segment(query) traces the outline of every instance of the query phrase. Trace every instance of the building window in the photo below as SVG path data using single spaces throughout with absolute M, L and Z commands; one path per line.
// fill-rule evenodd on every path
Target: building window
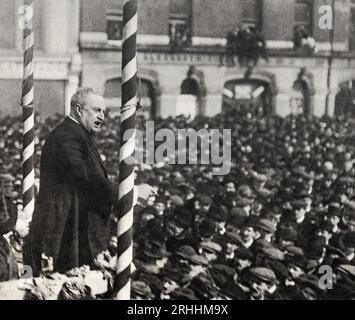
M 191 38 L 191 4 L 190 0 L 170 0 L 169 15 L 168 32 L 169 30 L 170 45 L 174 48 L 180 48 L 186 45 L 190 44 Z
M 295 9 L 295 26 L 297 29 L 301 29 L 305 31 L 309 36 L 313 34 L 312 22 L 312 1 L 306 0 L 296 0 Z
M 261 28 L 262 6 L 262 1 L 260 0 L 243 0 L 242 3 L 242 23 L 243 25 L 248 27 L 260 29 Z
M 108 40 L 122 40 L 123 26 L 123 22 L 122 11 L 118 10 L 111 10 L 107 12 L 106 19 L 106 28 L 107 36 Z

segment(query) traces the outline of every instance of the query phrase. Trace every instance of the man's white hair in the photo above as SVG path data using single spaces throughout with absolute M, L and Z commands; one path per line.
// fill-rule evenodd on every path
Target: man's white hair
M 78 88 L 71 98 L 70 103 L 71 112 L 74 112 L 77 105 L 83 106 L 84 107 L 86 103 L 86 99 L 89 94 L 95 94 L 94 90 L 92 88 L 86 87 L 80 87 L 82 88 Z

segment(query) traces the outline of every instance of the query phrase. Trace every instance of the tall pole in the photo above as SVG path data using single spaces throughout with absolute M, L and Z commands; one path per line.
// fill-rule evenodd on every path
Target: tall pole
M 130 289 L 131 266 L 133 253 L 132 240 L 132 234 L 134 198 L 134 165 L 133 156 L 135 148 L 135 119 L 137 103 L 136 93 L 137 89 L 136 78 L 137 80 L 137 59 L 136 55 L 137 23 L 137 0 L 124 0 L 123 11 L 123 30 L 122 53 L 122 93 L 121 122 L 120 129 L 121 135 L 120 139 L 119 172 L 119 217 L 117 231 L 118 238 L 117 255 L 117 263 L 116 276 L 114 290 L 115 298 L 119 300 L 130 300 Z
M 34 96 L 33 81 L 33 48 L 34 44 L 33 23 L 33 4 L 32 4 L 25 7 L 24 16 L 24 54 L 23 71 L 22 94 L 23 126 L 23 156 L 22 160 L 23 172 L 23 210 L 27 219 L 31 218 L 34 210 L 34 113 L 33 100 Z
M 327 92 L 326 99 L 325 112 L 328 117 L 329 115 L 330 96 L 331 94 L 331 80 L 332 68 L 334 49 L 334 38 L 335 18 L 335 0 L 332 0 L 331 6 L 332 10 L 332 26 L 330 30 L 330 53 L 328 58 L 328 62 L 327 83 Z

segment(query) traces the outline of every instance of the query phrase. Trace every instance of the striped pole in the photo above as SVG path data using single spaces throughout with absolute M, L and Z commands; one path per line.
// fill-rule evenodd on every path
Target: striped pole
M 137 87 L 136 83 L 137 75 L 136 41 L 137 35 L 137 0 L 124 0 L 123 11 L 123 30 L 122 53 L 122 86 L 121 129 L 119 164 L 119 217 L 117 231 L 118 238 L 117 255 L 117 272 L 114 290 L 115 298 L 119 300 L 130 300 L 130 287 L 131 267 L 133 251 L 132 246 L 133 205 L 134 185 L 134 165 L 133 156 L 135 148 L 135 120 L 137 101 L 136 95 Z
M 34 209 L 34 117 L 33 98 L 34 94 L 33 83 L 33 47 L 34 43 L 33 26 L 33 6 L 32 4 L 25 7 L 24 16 L 25 21 L 24 28 L 24 65 L 22 89 L 23 129 L 23 208 L 24 213 L 27 219 L 31 219 Z

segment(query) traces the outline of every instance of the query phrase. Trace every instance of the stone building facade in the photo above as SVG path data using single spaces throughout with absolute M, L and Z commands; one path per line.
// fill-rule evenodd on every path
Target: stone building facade
M 81 70 L 81 58 L 78 45 L 80 21 L 80 0 L 63 0 L 59 1 L 47 0 L 34 0 L 34 57 L 34 82 L 35 108 L 37 113 L 46 116 L 56 113 L 64 113 L 68 105 L 70 97 L 79 84 L 79 78 Z M 0 0 L 0 93 L 1 97 L 0 108 L 0 117 L 7 115 L 18 115 L 22 112 L 19 103 L 21 96 L 21 86 L 23 71 L 23 31 L 20 27 L 21 11 L 21 6 L 29 4 L 29 0 Z
M 213 115 L 221 111 L 222 107 L 237 101 L 246 102 L 251 100 L 262 107 L 284 116 L 292 112 L 308 111 L 317 115 L 323 115 L 326 111 L 326 101 L 328 96 L 328 113 L 333 114 L 335 97 L 341 84 L 351 88 L 355 74 L 354 37 L 355 15 L 355 0 L 334 0 L 334 30 L 320 27 L 319 21 L 323 15 L 321 8 L 325 5 L 332 6 L 332 0 L 138 0 L 139 5 L 138 20 L 138 40 L 139 88 L 144 112 L 151 117 L 162 116 L 175 116 L 184 112 L 180 98 L 182 82 L 186 79 L 189 69 L 193 65 L 196 80 L 200 85 L 200 94 L 197 98 L 200 114 Z M 34 0 L 37 7 L 37 44 L 35 73 L 38 110 L 47 114 L 64 111 L 68 104 L 68 98 L 77 85 L 90 86 L 104 94 L 109 107 L 118 108 L 120 104 L 122 30 L 122 10 L 123 0 L 60 0 Z M 11 21 L 0 19 L 1 28 L 11 29 L 10 33 L 0 34 L 0 92 L 4 98 L 0 111 L 6 113 L 15 111 L 20 90 L 21 68 L 21 32 L 16 28 L 17 8 L 24 0 L 16 0 L 14 6 L 5 0 L 0 0 L 0 8 L 7 8 L 0 15 L 14 15 Z M 226 33 L 244 26 L 257 27 L 266 41 L 267 60 L 261 58 L 256 66 L 250 67 L 236 63 L 232 66 L 226 63 Z M 315 40 L 317 50 L 313 52 L 295 47 L 295 30 L 300 27 L 305 28 L 311 38 Z M 330 60 L 332 65 L 328 84 L 327 80 Z

